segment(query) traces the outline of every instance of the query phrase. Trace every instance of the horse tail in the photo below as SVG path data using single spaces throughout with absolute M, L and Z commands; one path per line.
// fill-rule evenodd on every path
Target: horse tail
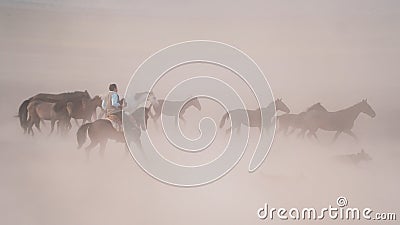
M 220 128 L 222 128 L 224 126 L 225 122 L 227 119 L 228 117 L 229 119 L 229 112 L 225 113 L 221 119 L 220 124 Z
M 87 135 L 87 131 L 89 127 L 90 127 L 92 123 L 87 123 L 81 126 L 80 127 L 77 132 L 77 139 L 78 145 L 78 149 L 82 147 L 82 146 L 86 141 Z
M 27 107 L 30 102 L 32 98 L 26 99 L 28 100 L 23 101 L 19 108 L 18 112 L 18 116 L 20 121 L 20 126 L 24 129 L 28 128 L 27 127 L 28 121 L 28 111 Z

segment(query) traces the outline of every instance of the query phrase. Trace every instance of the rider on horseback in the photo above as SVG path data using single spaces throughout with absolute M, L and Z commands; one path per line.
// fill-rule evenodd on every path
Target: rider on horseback
M 113 83 L 109 85 L 109 91 L 108 93 L 103 100 L 102 104 L 102 108 L 105 110 L 106 114 L 106 118 L 110 119 L 113 122 L 117 123 L 120 128 L 122 124 L 122 109 L 124 105 L 124 99 L 120 100 L 119 98 L 117 85 Z

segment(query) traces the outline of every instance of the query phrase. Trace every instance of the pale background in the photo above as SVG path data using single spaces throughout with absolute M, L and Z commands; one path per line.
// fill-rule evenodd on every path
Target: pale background
M 377 211 L 399 213 L 398 175 L 400 158 L 399 145 L 400 128 L 398 96 L 400 96 L 399 72 L 400 44 L 400 1 L 236 1 L 104 1 L 19 1 L 1 0 L 0 5 L 0 98 L 2 119 L 0 123 L 0 224 L 83 224 L 262 224 L 271 222 L 257 220 L 256 210 L 267 202 L 273 207 L 326 207 L 334 204 L 339 195 L 347 196 L 351 207 L 370 207 Z M 266 75 L 276 97 L 281 97 L 295 114 L 318 101 L 332 111 L 351 106 L 366 97 L 378 116 L 373 119 L 361 114 L 353 130 L 361 138 L 358 144 L 345 134 L 333 146 L 328 143 L 334 133 L 320 132 L 321 143 L 278 135 L 265 163 L 256 173 L 247 174 L 247 166 L 252 152 L 247 152 L 237 167 L 221 180 L 207 186 L 190 189 L 173 187 L 158 182 L 147 175 L 129 157 L 124 157 L 121 144 L 110 143 L 105 159 L 99 159 L 94 150 L 91 162 L 85 163 L 83 150 L 77 150 L 75 139 L 76 125 L 66 139 L 56 136 L 47 137 L 47 130 L 33 138 L 23 135 L 15 116 L 20 102 L 39 92 L 54 93 L 87 89 L 92 95 L 105 93 L 110 82 L 116 82 L 123 91 L 135 69 L 151 54 L 171 44 L 192 39 L 209 39 L 228 43 L 244 51 L 255 60 Z M 374 160 L 357 166 L 337 164 L 331 160 L 334 155 L 357 153 L 362 147 L 367 151 Z M 222 72 L 217 68 L 202 71 L 217 73 Z M 202 73 L 195 70 L 183 69 L 185 73 Z M 192 110 L 194 117 L 205 114 Z M 326 225 L 338 222 L 326 220 Z M 156 127 L 150 122 L 150 130 Z M 294 224 L 303 222 L 286 221 Z

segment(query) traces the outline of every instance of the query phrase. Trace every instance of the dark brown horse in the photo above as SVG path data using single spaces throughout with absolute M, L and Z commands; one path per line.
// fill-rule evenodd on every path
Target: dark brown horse
M 140 107 L 133 112 L 132 115 L 135 120 L 135 121 L 139 128 L 143 129 L 141 130 L 146 130 L 147 128 L 147 124 L 151 107 L 152 105 L 148 106 L 150 107 Z
M 40 101 L 55 103 L 59 101 L 64 101 L 66 102 L 71 101 L 77 99 L 90 99 L 90 97 L 89 93 L 85 90 L 86 91 L 78 91 L 65 93 L 57 94 L 49 94 L 41 93 L 34 96 L 24 101 L 23 102 L 20 106 L 18 111 L 18 115 L 20 122 L 20 124 L 26 134 L 27 130 L 28 132 L 28 110 L 27 108 L 29 103 L 34 100 L 42 100 Z M 39 124 L 36 125 L 39 126 Z
M 109 139 L 115 140 L 118 142 L 125 143 L 125 138 L 123 134 L 131 136 L 130 140 L 133 140 L 135 146 L 141 149 L 142 147 L 140 139 L 141 131 L 137 125 L 135 119 L 133 119 L 132 115 L 127 115 L 126 118 L 127 124 L 124 131 L 119 131 L 113 126 L 111 121 L 107 119 L 99 119 L 93 122 L 84 124 L 79 128 L 77 132 L 77 136 L 78 148 L 81 148 L 86 141 L 88 135 L 91 141 L 91 143 L 85 148 L 87 156 L 87 159 L 89 159 L 90 150 L 100 144 L 100 155 L 103 156 L 105 151 L 106 146 Z M 126 148 L 128 153 L 127 146 Z
M 78 126 L 79 126 L 77 119 L 82 119 L 82 124 L 83 124 L 87 121 L 92 122 L 92 118 L 93 118 L 97 119 L 96 110 L 99 107 L 101 107 L 102 101 L 100 97 L 101 96 L 96 96 L 91 99 L 74 99 L 67 102 L 63 101 L 56 103 L 56 107 L 58 105 L 63 106 L 65 103 L 67 108 L 71 113 L 71 118 L 73 118 Z

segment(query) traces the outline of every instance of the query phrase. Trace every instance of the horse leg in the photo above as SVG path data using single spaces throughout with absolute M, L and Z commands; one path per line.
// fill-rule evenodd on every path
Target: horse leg
M 261 134 L 261 126 L 257 126 L 258 129 Z
M 292 134 L 298 129 L 294 127 L 293 127 L 291 131 L 286 134 L 287 136 Z M 289 126 L 288 129 L 286 130 L 289 130 Z
M 236 132 L 238 135 L 240 131 L 240 126 L 233 126 L 232 129 L 237 131 Z
M 186 119 L 181 115 L 180 114 L 179 119 L 181 119 L 186 125 Z
M 140 126 L 143 131 L 145 131 L 147 128 L 146 122 L 145 121 L 141 121 L 141 125 Z
M 140 150 L 144 149 L 142 148 L 142 144 L 140 138 L 137 138 L 135 141 L 136 148 L 137 146 L 139 150 Z
M 319 139 L 317 135 L 316 136 L 316 132 L 313 132 L 313 135 L 318 142 L 319 142 Z
M 85 148 L 86 154 L 86 160 L 89 161 L 90 153 L 91 149 L 93 149 L 98 143 L 99 142 L 91 141 L 91 143 Z
M 57 122 L 57 128 L 56 133 L 57 135 L 60 134 L 61 130 L 61 124 L 59 119 Z
M 337 131 L 332 141 L 333 144 L 337 139 L 338 137 L 342 132 L 343 131 Z
M 154 115 L 150 109 L 148 115 L 152 118 L 154 118 L 155 114 Z
M 240 132 L 241 126 L 237 126 L 232 128 L 234 130 L 236 130 L 236 134 L 240 134 Z
M 358 138 L 351 130 L 347 130 L 343 132 L 345 132 L 345 133 L 351 136 L 358 142 Z
M 67 130 L 71 130 L 72 126 L 71 121 L 70 123 L 70 119 L 67 119 L 66 124 L 66 128 Z
M 318 142 L 319 140 L 317 134 L 316 136 L 316 131 L 312 131 L 310 130 L 307 135 L 308 138 L 312 138 L 313 136 Z
M 27 126 L 27 130 L 28 134 L 32 134 L 30 135 L 34 136 L 33 127 L 34 124 L 32 120 L 27 121 L 29 122 Z
M 226 134 L 229 134 L 231 132 L 232 128 L 233 127 L 228 127 L 230 128 L 226 129 Z
M 239 123 L 237 122 L 233 122 L 232 120 L 232 129 L 235 130 L 236 128 L 237 134 L 239 134 L 241 126 L 241 125 L 240 121 Z
M 299 137 L 304 138 L 305 134 L 307 130 L 308 129 L 302 129 L 300 133 L 298 133 L 297 137 Z
M 177 127 L 178 123 L 178 118 L 179 120 L 178 116 L 175 116 L 175 124 Z
M 44 120 L 42 119 L 40 119 L 40 122 L 44 125 L 42 126 L 46 127 L 46 124 Z
M 34 124 L 36 128 L 37 128 L 39 132 L 41 132 L 40 125 L 40 120 L 38 117 L 38 119 L 34 121 Z
M 100 142 L 100 153 L 99 151 L 101 158 L 104 158 L 104 155 L 106 146 L 108 139 L 106 140 L 104 140 Z
M 51 122 L 51 130 L 49 134 L 50 135 L 53 133 L 56 120 L 52 119 Z
M 282 131 L 284 135 L 287 136 L 288 131 L 288 127 L 284 127 L 284 128 L 280 126 L 279 126 L 276 133 L 279 134 L 277 133 L 282 133 Z
M 78 121 L 75 117 L 74 119 L 76 124 L 79 128 L 80 124 L 78 122 Z
M 159 118 L 161 116 L 161 112 L 155 112 L 154 116 L 152 117 L 153 121 L 155 121 L 156 122 Z

